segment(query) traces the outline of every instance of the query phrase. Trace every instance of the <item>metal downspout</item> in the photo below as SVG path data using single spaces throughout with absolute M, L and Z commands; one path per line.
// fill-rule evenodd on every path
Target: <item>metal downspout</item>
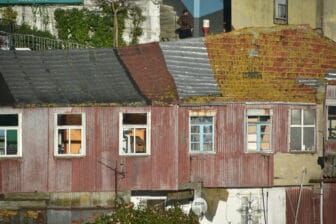
M 323 224 L 323 212 L 324 196 L 324 185 L 323 180 L 322 180 L 320 188 L 321 188 L 320 191 L 320 224 Z

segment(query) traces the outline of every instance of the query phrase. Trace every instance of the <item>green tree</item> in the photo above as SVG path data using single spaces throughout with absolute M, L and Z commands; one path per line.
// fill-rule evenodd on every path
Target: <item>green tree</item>
M 124 46 L 125 42 L 123 41 L 122 36 L 125 26 L 125 19 L 130 18 L 133 24 L 133 28 L 131 34 L 132 44 L 137 43 L 137 39 L 142 33 L 142 29 L 140 28 L 140 24 L 144 19 L 141 9 L 131 4 L 126 3 L 127 1 L 114 1 L 109 2 L 106 0 L 98 0 L 98 4 L 101 10 L 97 11 L 91 11 L 87 9 L 71 9 L 67 10 L 61 9 L 57 9 L 55 12 L 56 27 L 58 31 L 58 38 L 65 40 L 69 40 L 77 42 L 81 44 L 89 45 L 95 47 L 112 47 Z

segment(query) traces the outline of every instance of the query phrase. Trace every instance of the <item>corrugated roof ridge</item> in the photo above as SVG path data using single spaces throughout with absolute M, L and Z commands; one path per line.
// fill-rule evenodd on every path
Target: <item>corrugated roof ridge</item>
M 176 84 L 178 93 L 180 99 L 191 97 L 215 95 L 219 95 L 220 93 L 211 68 L 206 47 L 204 43 L 204 37 L 200 37 L 196 38 L 190 38 L 167 42 L 160 42 L 160 46 L 162 51 L 168 68 Z M 196 60 L 199 63 L 195 63 Z

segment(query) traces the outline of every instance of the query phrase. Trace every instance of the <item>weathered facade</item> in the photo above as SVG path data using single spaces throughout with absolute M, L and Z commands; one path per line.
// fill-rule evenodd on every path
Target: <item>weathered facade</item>
M 234 29 L 240 29 L 246 27 L 266 27 L 284 24 L 307 24 L 313 28 L 321 31 L 326 36 L 334 40 L 336 39 L 335 32 L 333 28 L 335 25 L 335 13 L 336 5 L 333 0 L 320 1 L 316 0 L 309 0 L 305 1 L 301 0 L 294 0 L 290 1 L 284 0 L 258 1 L 250 1 L 247 0 L 243 1 L 232 1 L 232 25 Z
M 0 51 L 1 62 L 0 67 L 1 102 L 0 115 L 0 213 L 3 220 L 17 220 L 30 214 L 30 219 L 53 223 L 86 220 L 89 214 L 104 212 L 112 208 L 118 197 L 136 202 L 155 200 L 163 201 L 166 205 L 177 201 L 189 206 L 194 198 L 202 197 L 208 202 L 208 210 L 201 222 L 224 223 L 248 223 L 250 219 L 257 223 L 332 223 L 334 219 L 335 181 L 334 116 L 335 94 L 333 73 L 336 69 L 336 44 L 318 34 L 307 26 L 284 26 L 272 28 L 255 28 L 173 42 L 153 43 L 118 49 L 93 49 L 39 52 L 32 51 L 26 52 Z

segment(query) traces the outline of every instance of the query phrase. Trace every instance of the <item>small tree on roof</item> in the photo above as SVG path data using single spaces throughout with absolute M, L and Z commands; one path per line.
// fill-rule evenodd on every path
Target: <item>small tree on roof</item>
M 118 47 L 119 35 L 118 15 L 119 13 L 127 11 L 133 7 L 133 5 L 130 0 L 97 0 L 97 2 L 102 8 L 106 7 L 110 7 L 113 13 L 113 36 L 114 34 L 113 43 L 113 47 Z

